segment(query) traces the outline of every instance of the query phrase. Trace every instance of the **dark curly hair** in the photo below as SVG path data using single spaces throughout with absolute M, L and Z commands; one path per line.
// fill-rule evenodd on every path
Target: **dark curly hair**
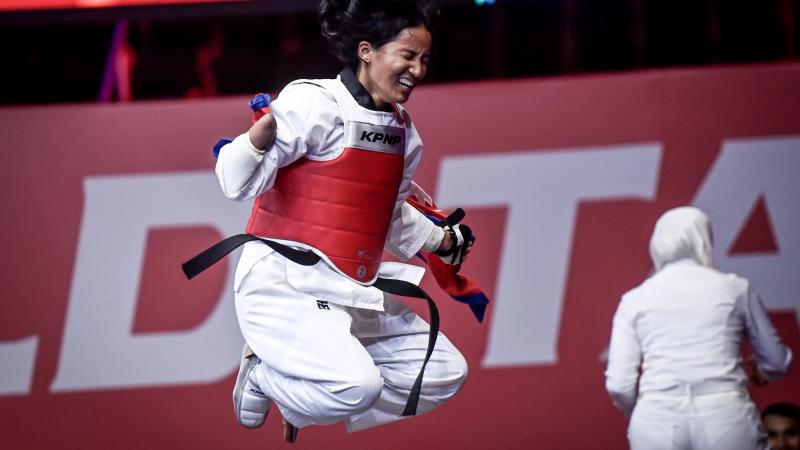
M 775 403 L 770 405 L 763 410 L 761 415 L 762 419 L 769 415 L 776 415 L 800 421 L 800 407 L 792 403 L 784 402 L 779 403 Z
M 423 26 L 430 32 L 434 31 L 440 10 L 430 1 L 424 0 L 322 0 L 319 9 L 319 20 L 322 34 L 330 43 L 336 56 L 353 69 L 358 67 L 357 47 L 359 42 L 366 41 L 377 48 L 394 39 L 403 29 Z

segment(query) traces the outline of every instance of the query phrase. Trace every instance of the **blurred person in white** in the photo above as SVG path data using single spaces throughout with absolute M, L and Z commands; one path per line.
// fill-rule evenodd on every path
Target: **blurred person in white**
M 757 382 L 777 380 L 788 372 L 793 354 L 782 342 L 770 320 L 761 299 L 746 278 L 715 270 L 712 263 L 712 233 L 709 218 L 696 207 L 678 207 L 667 212 L 657 221 L 650 243 L 650 254 L 656 271 L 640 285 L 624 294 L 614 317 L 606 377 L 606 388 L 616 407 L 629 417 L 628 439 L 632 449 L 743 450 L 768 448 L 767 437 L 762 428 L 758 411 L 748 395 L 748 378 Z M 745 370 L 740 348 L 746 336 L 753 350 L 752 371 Z
M 769 405 L 762 412 L 761 416 L 763 425 L 768 437 L 769 442 L 772 450 L 800 450 L 800 409 L 797 405 L 790 403 L 783 402 Z

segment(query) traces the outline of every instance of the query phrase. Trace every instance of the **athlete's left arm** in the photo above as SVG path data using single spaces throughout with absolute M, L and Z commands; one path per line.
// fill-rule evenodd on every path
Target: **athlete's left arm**
M 412 179 L 421 161 L 423 146 L 421 139 L 416 129 L 410 121 L 407 114 L 403 114 L 407 122 L 407 148 L 405 156 L 403 176 L 396 201 L 395 208 L 386 242 L 386 248 L 397 257 L 406 260 L 412 257 L 421 250 L 432 251 L 436 250 L 441 243 L 445 233 L 430 220 L 406 202 L 414 186 Z

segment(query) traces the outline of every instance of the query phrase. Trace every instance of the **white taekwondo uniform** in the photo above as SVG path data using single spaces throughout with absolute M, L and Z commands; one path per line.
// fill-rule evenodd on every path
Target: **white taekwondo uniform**
M 286 420 L 300 428 L 311 424 L 324 425 L 342 420 L 351 432 L 399 420 L 423 361 L 428 343 L 429 325 L 401 302 L 377 289 L 346 277 L 326 259 L 311 267 L 294 264 L 259 241 L 245 244 L 236 272 L 234 289 L 239 326 L 248 345 L 263 362 L 255 369 L 260 388 L 279 407 Z M 386 240 L 386 248 L 403 261 L 441 241 L 441 230 L 416 210 L 405 203 L 423 150 L 420 137 L 405 113 L 377 111 L 364 106 L 365 91 L 347 69 L 335 80 L 309 80 L 289 84 L 269 107 L 277 123 L 277 137 L 271 148 L 263 155 L 253 147 L 246 132 L 220 150 L 216 171 L 225 196 L 239 200 L 255 198 L 272 187 L 283 168 L 302 158 L 325 162 L 337 158 L 345 146 L 347 123 L 353 121 L 405 128 L 405 147 L 403 174 Z M 462 386 L 467 374 L 466 360 L 441 332 L 423 378 L 418 414 L 429 412 L 453 396 Z M 400 263 L 381 263 L 377 274 L 419 283 L 424 269 Z M 303 243 L 283 240 L 284 244 L 303 249 L 314 248 Z

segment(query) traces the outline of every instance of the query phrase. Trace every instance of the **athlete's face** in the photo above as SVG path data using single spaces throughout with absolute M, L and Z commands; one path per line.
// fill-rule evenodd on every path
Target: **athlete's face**
M 763 423 L 773 450 L 796 450 L 800 449 L 800 423 L 794 419 L 773 414 L 769 414 L 764 418 Z
M 414 88 L 426 75 L 432 40 L 430 32 L 423 26 L 404 29 L 391 41 L 377 48 L 372 47 L 368 42 L 362 41 L 358 47 L 358 55 L 361 60 L 358 70 L 358 79 L 371 95 L 377 107 L 382 108 L 387 104 L 406 102 Z

